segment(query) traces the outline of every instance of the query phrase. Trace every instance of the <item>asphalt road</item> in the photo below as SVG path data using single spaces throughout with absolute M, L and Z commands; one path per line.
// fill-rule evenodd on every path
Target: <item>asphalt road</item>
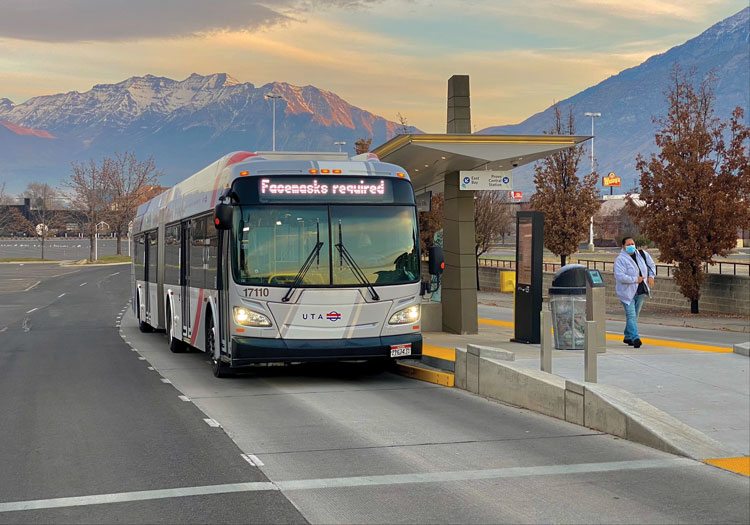
M 73 238 L 53 238 L 45 240 L 45 259 L 56 261 L 61 260 L 81 260 L 89 257 L 89 239 Z M 41 243 L 36 240 L 0 239 L 0 259 L 9 258 L 41 258 Z M 107 238 L 98 240 L 98 256 L 116 255 L 116 240 Z M 121 250 L 126 256 L 128 252 L 127 242 L 123 238 Z
M 0 466 L 0 522 L 224 522 L 409 523 L 603 523 L 748 522 L 750 518 L 750 479 L 457 390 L 424 383 L 354 365 L 271 368 L 224 380 L 214 378 L 202 353 L 171 354 L 162 333 L 140 334 L 128 309 L 118 329 L 129 294 L 127 266 L 82 268 L 60 276 L 60 268 L 36 265 L 32 279 L 42 281 L 28 291 L 0 292 Z M 17 274 L 11 265 L 0 265 L 0 284 Z
M 129 266 L 96 267 L 77 269 L 38 265 L 0 265 L 0 290 L 14 287 L 11 279 L 32 271 L 31 279 L 42 281 L 29 291 L 0 291 L 0 478 L 0 523 L 77 522 L 102 523 L 215 522 L 306 522 L 299 512 L 276 490 L 219 493 L 138 501 L 123 499 L 119 503 L 65 506 L 39 510 L 7 511 L 22 502 L 97 495 L 102 502 L 120 493 L 244 483 L 267 483 L 265 475 L 242 458 L 240 450 L 221 429 L 206 425 L 205 416 L 192 404 L 178 399 L 178 392 L 147 367 L 118 335 L 117 319 L 127 304 L 129 292 Z

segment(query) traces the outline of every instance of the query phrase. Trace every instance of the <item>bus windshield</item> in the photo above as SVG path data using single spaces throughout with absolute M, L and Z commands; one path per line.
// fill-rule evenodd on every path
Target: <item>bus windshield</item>
M 415 206 L 343 206 L 267 206 L 241 206 L 235 216 L 234 271 L 235 279 L 239 284 L 273 286 L 290 286 L 310 255 L 314 254 L 312 262 L 299 286 L 367 286 L 357 277 L 358 269 L 372 285 L 400 284 L 418 282 L 419 268 Z M 342 244 L 350 257 L 350 262 L 343 255 L 337 244 Z M 315 253 L 317 242 L 323 243 L 321 249 Z

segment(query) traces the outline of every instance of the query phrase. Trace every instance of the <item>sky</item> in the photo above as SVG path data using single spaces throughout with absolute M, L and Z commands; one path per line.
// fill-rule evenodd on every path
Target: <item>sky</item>
M 748 0 L 206 0 L 0 0 L 0 96 L 17 104 L 35 96 L 72 91 L 88 91 L 95 84 L 117 83 L 129 77 L 150 74 L 182 80 L 194 72 L 204 75 L 225 72 L 240 81 L 260 86 L 274 81 L 313 86 L 336 93 L 350 103 L 393 121 L 400 114 L 423 132 L 445 132 L 447 81 L 452 74 L 470 74 L 473 127 L 478 130 L 491 126 L 516 123 L 619 72 L 700 34 L 713 24 L 745 8 Z

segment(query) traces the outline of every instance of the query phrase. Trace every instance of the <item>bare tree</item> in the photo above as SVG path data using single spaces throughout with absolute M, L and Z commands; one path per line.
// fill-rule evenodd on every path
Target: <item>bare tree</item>
M 124 154 L 116 153 L 114 158 L 105 158 L 102 163 L 103 171 L 102 171 L 108 191 L 108 202 L 106 208 L 103 212 L 103 216 L 109 224 L 111 230 L 115 233 L 117 241 L 116 252 L 119 256 L 122 252 L 121 244 L 122 237 L 127 231 L 129 222 L 134 218 L 138 206 L 143 202 L 145 194 L 150 188 L 156 185 L 158 177 L 162 174 L 156 169 L 153 156 L 144 161 L 138 161 L 135 154 L 131 152 L 125 152 Z
M 45 261 L 45 244 L 48 237 L 58 228 L 62 225 L 59 210 L 54 208 L 59 198 L 59 192 L 48 184 L 34 181 L 29 183 L 23 195 L 30 200 L 29 218 L 27 219 L 19 213 L 14 216 L 14 224 L 16 229 L 35 237 L 39 240 L 41 253 L 40 258 Z
M 509 203 L 507 192 L 493 191 L 478 191 L 474 193 L 475 201 L 475 246 L 477 289 L 479 291 L 479 257 L 488 251 L 493 243 L 497 241 L 499 236 L 510 229 L 513 219 L 513 212 Z
M 369 152 L 372 140 L 372 138 L 361 138 L 354 143 L 355 152 L 357 155 Z
M 669 108 L 666 116 L 655 120 L 661 128 L 654 137 L 659 153 L 647 161 L 639 154 L 636 167 L 640 174 L 640 198 L 645 204 L 639 208 L 632 202 L 627 203 L 628 209 L 647 237 L 655 242 L 660 250 L 660 261 L 668 263 L 677 262 L 674 277 L 683 295 L 691 301 L 691 313 L 699 313 L 700 287 L 706 277 L 702 267 L 717 255 L 724 256 L 735 246 L 738 231 L 750 225 L 750 174 L 749 152 L 750 130 L 743 122 L 744 110 L 736 107 L 727 123 L 714 116 L 714 93 L 715 75 L 709 74 L 695 89 L 693 73 L 684 74 L 675 63 L 666 96 Z
M 397 128 L 397 134 L 410 134 L 410 127 L 408 123 L 408 119 L 399 112 L 398 111 L 397 116 L 399 122 L 399 126 Z
M 534 166 L 536 191 L 529 201 L 533 208 L 544 213 L 544 244 L 550 251 L 560 256 L 562 265 L 566 264 L 566 257 L 576 252 L 580 243 L 586 239 L 590 223 L 590 218 L 596 213 L 600 206 L 597 189 L 598 175 L 594 172 L 585 175 L 581 181 L 577 175 L 578 166 L 584 153 L 582 146 L 576 146 L 550 155 Z M 558 104 L 554 108 L 554 122 L 552 128 L 543 133 L 557 135 L 566 134 L 575 135 L 575 126 L 572 107 L 569 107 L 567 119 L 564 123 Z
M 443 227 L 444 194 L 433 194 L 431 198 L 431 206 L 429 212 L 419 212 L 420 240 L 422 254 L 426 253 L 428 247 L 434 245 L 434 234 Z
M 72 173 L 66 184 L 70 189 L 70 199 L 73 207 L 86 216 L 87 222 L 84 226 L 89 239 L 90 247 L 89 261 L 94 263 L 95 257 L 94 252 L 95 248 L 96 226 L 107 207 L 107 203 L 110 191 L 106 184 L 110 177 L 105 174 L 107 162 L 99 166 L 92 158 L 89 162 L 72 163 Z
M 6 184 L 3 182 L 0 186 L 0 232 L 6 233 L 13 219 L 12 214 L 13 209 L 7 206 L 13 203 L 6 192 Z

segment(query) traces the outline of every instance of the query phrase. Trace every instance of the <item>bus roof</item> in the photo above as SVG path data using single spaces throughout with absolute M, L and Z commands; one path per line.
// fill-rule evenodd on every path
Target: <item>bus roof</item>
M 219 196 L 238 178 L 242 177 L 307 175 L 314 174 L 338 176 L 375 177 L 394 177 L 410 179 L 404 169 L 392 164 L 381 162 L 375 154 L 367 153 L 351 157 L 344 152 L 263 152 L 253 153 L 240 151 L 228 154 L 152 199 L 139 207 L 133 225 L 133 234 L 156 228 L 160 224 L 172 222 L 213 209 Z

